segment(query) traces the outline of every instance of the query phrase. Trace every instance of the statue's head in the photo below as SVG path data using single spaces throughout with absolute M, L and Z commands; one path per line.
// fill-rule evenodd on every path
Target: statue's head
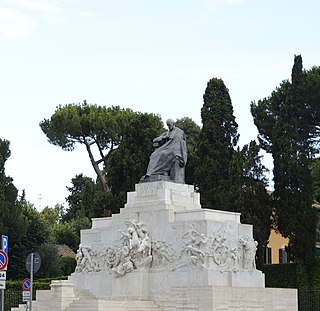
M 166 122 L 167 125 L 170 132 L 175 126 L 175 121 L 172 119 L 168 119 Z

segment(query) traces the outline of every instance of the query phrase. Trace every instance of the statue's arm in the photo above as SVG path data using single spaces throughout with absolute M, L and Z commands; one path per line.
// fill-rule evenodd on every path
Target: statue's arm
M 156 148 L 160 147 L 161 146 L 166 142 L 167 142 L 168 138 L 167 132 L 164 133 L 158 137 L 154 138 L 153 141 L 153 147 Z

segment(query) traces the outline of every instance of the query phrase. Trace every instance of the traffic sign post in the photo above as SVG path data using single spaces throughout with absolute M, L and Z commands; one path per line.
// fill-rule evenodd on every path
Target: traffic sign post
M 7 269 L 8 261 L 8 257 L 5 251 L 1 250 L 0 251 L 0 271 L 5 270 Z
M 33 285 L 33 273 L 35 273 L 40 269 L 41 263 L 41 258 L 39 254 L 37 253 L 31 253 L 27 256 L 26 261 L 26 268 L 27 270 L 30 274 L 30 298 L 29 302 L 27 302 L 29 308 L 27 309 L 30 311 L 32 311 L 32 305 Z M 26 281 L 24 285 L 28 284 L 27 283 L 27 281 Z
M 8 242 L 8 236 L 4 235 L 2 235 L 1 245 L 2 245 L 1 249 L 8 255 L 8 245 L 9 247 Z
M 31 280 L 29 278 L 25 278 L 22 282 L 22 290 L 25 291 L 30 291 L 31 285 Z
M 41 258 L 39 254 L 35 252 L 29 254 L 26 259 L 26 268 L 29 273 L 33 272 L 34 273 L 35 273 L 40 269 L 41 265 Z M 33 265 L 33 268 L 31 268 L 31 265 Z M 33 258 L 33 259 L 31 258 L 32 256 Z
M 6 271 L 0 271 L 0 289 L 4 290 L 5 289 L 6 281 Z
M 22 294 L 23 298 L 23 302 L 29 302 L 30 300 L 30 291 L 23 291 L 23 296 Z
M 6 272 L 8 264 L 8 236 L 4 235 L 2 235 L 1 237 L 1 241 L 0 260 L 0 287 L 2 295 L 1 296 L 1 303 L 2 301 L 1 307 L 1 311 L 4 311 L 4 291 L 6 287 Z

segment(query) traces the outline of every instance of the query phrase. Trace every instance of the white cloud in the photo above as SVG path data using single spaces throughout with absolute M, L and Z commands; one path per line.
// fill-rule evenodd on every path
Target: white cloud
M 23 13 L 18 10 L 10 8 L 6 8 L 0 7 L 0 36 L 11 39 L 15 39 L 20 37 L 24 37 L 30 34 L 35 28 L 37 24 L 36 20 L 30 16 Z
M 64 11 L 64 4 L 65 0 L 4 0 L 2 5 L 0 8 L 0 35 L 12 39 L 24 37 L 31 34 L 41 22 L 54 23 L 60 23 L 65 20 Z
M 42 13 L 55 14 L 59 13 L 60 9 L 60 5 L 56 4 L 61 2 L 57 1 L 43 0 L 10 0 L 10 4 L 21 9 L 24 9 Z

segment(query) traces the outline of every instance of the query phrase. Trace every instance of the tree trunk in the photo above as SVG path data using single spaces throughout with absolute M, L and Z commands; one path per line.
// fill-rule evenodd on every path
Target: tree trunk
M 86 141 L 84 142 L 91 161 L 93 167 L 97 175 L 99 180 L 101 183 L 102 187 L 105 192 L 109 192 L 110 190 L 110 189 L 107 184 L 105 177 L 103 173 L 100 169 L 98 165 L 98 162 L 95 161 L 92 153 L 90 147 L 90 143 L 89 145 Z

